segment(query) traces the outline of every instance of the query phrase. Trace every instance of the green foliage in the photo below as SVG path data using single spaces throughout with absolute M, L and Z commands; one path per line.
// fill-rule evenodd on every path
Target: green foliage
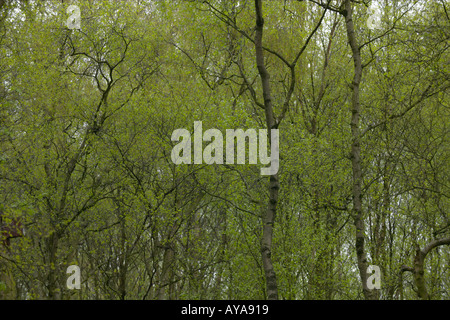
M 171 160 L 173 130 L 184 127 L 192 132 L 194 121 L 202 121 L 205 129 L 266 129 L 262 90 L 255 60 L 254 35 L 255 17 L 253 1 L 80 1 L 81 30 L 68 30 L 66 7 L 58 2 L 15 1 L 0 9 L 0 87 L 0 193 L 4 224 L 13 217 L 21 217 L 26 235 L 11 240 L 9 251 L 0 246 L 0 271 L 8 269 L 17 289 L 15 299 L 266 299 L 265 273 L 261 259 L 262 218 L 268 203 L 268 178 L 259 174 L 262 165 L 174 165 Z M 382 271 L 381 299 L 417 299 L 413 276 L 406 272 L 399 281 L 401 265 L 412 266 L 416 245 L 422 248 L 432 240 L 449 237 L 449 84 L 448 17 L 441 2 L 417 1 L 416 6 L 403 2 L 379 1 L 384 13 L 382 30 L 367 30 L 367 7 L 355 1 L 355 22 L 364 68 L 360 92 L 361 112 L 364 232 L 370 264 L 379 265 Z M 351 58 L 342 15 L 330 10 L 300 57 L 294 71 L 296 81 L 284 120 L 280 122 L 280 187 L 274 228 L 272 254 L 280 299 L 362 299 L 360 277 L 356 261 L 352 207 L 352 186 L 350 109 L 353 62 Z M 323 8 L 309 1 L 264 1 L 265 28 L 263 42 L 276 116 L 281 114 L 293 78 L 286 61 L 292 62 L 319 21 Z M 431 299 L 449 299 L 448 246 L 441 246 L 427 256 L 425 276 Z M 66 289 L 67 266 L 78 265 L 81 269 L 81 291 Z M 0 292 L 7 291 L 7 282 L 1 279 Z

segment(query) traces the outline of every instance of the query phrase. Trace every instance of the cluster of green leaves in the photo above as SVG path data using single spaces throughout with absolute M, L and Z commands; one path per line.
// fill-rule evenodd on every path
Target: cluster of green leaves
M 81 30 L 68 30 L 66 4 L 35 1 L 4 2 L 0 27 L 0 209 L 7 217 L 20 217 L 25 225 L 25 236 L 11 240 L 11 246 L 0 250 L 0 270 L 14 278 L 15 290 L 12 299 L 265 299 L 266 293 L 260 246 L 262 230 L 261 218 L 267 204 L 267 178 L 259 174 L 260 165 L 173 165 L 171 133 L 180 127 L 193 131 L 193 121 L 203 121 L 203 129 L 265 129 L 264 111 L 255 101 L 263 101 L 254 50 L 254 8 L 251 1 L 117 1 L 90 0 L 78 2 L 81 12 Z M 355 19 L 364 67 L 361 89 L 361 149 L 364 180 L 363 199 L 369 260 L 382 269 L 382 299 L 416 299 L 413 276 L 399 277 L 402 264 L 412 264 L 415 247 L 449 234 L 449 81 L 448 14 L 442 1 L 378 1 L 383 9 L 383 30 L 367 30 L 367 6 L 355 3 Z M 330 10 L 295 67 L 296 83 L 285 119 L 280 123 L 280 190 L 272 252 L 281 299 L 362 299 L 357 266 L 351 213 L 350 106 L 353 61 L 348 47 L 343 16 Z M 323 8 L 312 2 L 264 1 L 266 65 L 271 78 L 275 112 L 279 114 L 290 84 L 290 71 L 281 58 L 291 62 L 317 23 Z M 432 299 L 449 299 L 448 248 L 439 247 L 426 258 L 427 281 Z M 81 268 L 81 290 L 67 290 L 65 269 L 73 263 Z

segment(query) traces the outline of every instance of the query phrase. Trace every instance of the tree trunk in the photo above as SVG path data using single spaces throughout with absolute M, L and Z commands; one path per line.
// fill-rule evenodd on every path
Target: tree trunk
M 416 253 L 414 261 L 414 280 L 418 290 L 418 294 L 421 299 L 428 300 L 429 298 L 428 292 L 426 286 L 424 275 L 424 262 L 425 254 L 421 251 L 419 247 L 417 245 L 416 252 Z
M 414 258 L 414 266 L 413 268 L 406 266 L 401 266 L 401 272 L 408 271 L 412 272 L 414 277 L 414 281 L 416 285 L 419 298 L 426 300 L 431 299 L 428 293 L 424 276 L 424 262 L 427 254 L 434 248 L 438 246 L 445 245 L 450 245 L 450 238 L 445 238 L 443 239 L 435 240 L 431 242 L 421 250 L 417 244 L 416 249 L 416 254 Z
M 1 257 L 0 258 L 0 300 L 15 300 L 17 297 L 16 286 L 9 261 Z M 5 257 L 8 257 L 9 254 L 7 249 L 3 246 L 0 240 L 0 254 Z
M 167 239 L 164 245 L 164 251 L 162 268 L 160 276 L 160 286 L 158 289 L 157 297 L 158 295 L 158 300 L 164 300 L 168 298 L 170 299 L 170 292 L 167 288 L 172 280 L 173 276 L 173 270 L 175 262 L 175 253 L 174 249 L 175 243 L 173 239 L 177 229 L 177 225 L 174 223 L 171 228 L 167 237 Z
M 269 199 L 267 208 L 263 216 L 263 232 L 261 245 L 262 259 L 266 280 L 267 298 L 270 300 L 278 300 L 278 293 L 276 275 L 271 257 L 273 230 L 278 199 L 279 183 L 278 174 L 270 175 L 269 188 Z M 255 48 L 256 62 L 261 80 L 263 95 L 266 121 L 269 137 L 269 141 L 271 141 L 271 129 L 276 129 L 276 122 L 273 114 L 273 110 L 270 83 L 270 76 L 265 67 L 262 41 L 264 21 L 262 14 L 262 0 L 255 0 L 256 22 Z
M 345 0 L 345 9 L 343 13 L 345 17 L 347 36 L 352 51 L 352 55 L 354 63 L 354 75 L 352 83 L 352 104 L 351 109 L 352 113 L 351 124 L 352 143 L 351 150 L 351 156 L 353 176 L 353 186 L 352 190 L 353 200 L 353 216 L 356 229 L 356 244 L 357 262 L 362 283 L 364 297 L 369 300 L 376 299 L 376 295 L 367 287 L 367 273 L 368 263 L 365 248 L 365 232 L 364 217 L 362 207 L 362 191 L 361 193 L 362 178 L 360 154 L 361 150 L 360 143 L 360 130 L 359 126 L 360 106 L 359 95 L 360 83 L 362 75 L 362 68 L 361 57 L 358 43 L 356 38 L 353 21 L 352 7 L 351 0 Z
M 120 237 L 121 245 L 120 243 L 121 250 L 119 258 L 119 296 L 120 300 L 125 300 L 127 293 L 127 283 L 128 261 L 128 250 L 129 248 L 127 243 L 126 226 L 126 219 L 125 214 L 121 214 L 119 210 L 120 226 L 120 233 L 121 231 Z
M 47 283 L 48 294 L 48 298 L 52 300 L 61 300 L 61 292 L 59 288 L 59 278 L 58 276 L 60 271 L 58 267 L 57 256 L 58 247 L 59 243 L 59 236 L 55 230 L 47 239 L 47 245 L 48 261 L 47 266 L 49 267 L 47 277 L 48 285 Z

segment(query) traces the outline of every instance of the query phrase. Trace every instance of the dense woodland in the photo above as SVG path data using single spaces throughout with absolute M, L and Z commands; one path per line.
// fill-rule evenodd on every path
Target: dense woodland
M 450 96 L 450 7 L 446 0 L 313 0 L 303 1 L 221 0 L 202 1 L 108 0 L 60 1 L 0 0 L 0 217 L 2 241 L 0 245 L 0 299 L 356 299 L 450 299 L 450 166 Z M 259 173 L 264 164 L 174 164 L 171 159 L 173 131 L 181 127 L 193 132 L 194 121 L 202 121 L 203 129 L 279 129 L 279 171 L 267 177 Z M 67 283 L 69 265 L 80 267 L 81 289 L 68 289 Z M 80 8 L 80 28 L 69 28 L 70 14 L 66 10 L 71 3 Z M 368 266 L 380 267 L 380 289 L 370 287 Z

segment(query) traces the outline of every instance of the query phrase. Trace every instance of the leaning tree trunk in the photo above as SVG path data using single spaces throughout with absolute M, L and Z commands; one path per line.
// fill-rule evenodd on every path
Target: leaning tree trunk
M 267 292 L 267 298 L 271 300 L 278 300 L 278 293 L 276 275 L 271 256 L 273 230 L 278 199 L 279 185 L 279 179 L 277 173 L 270 176 L 269 187 L 269 199 L 267 208 L 263 216 L 263 232 L 261 246 L 262 259 L 266 282 Z M 271 129 L 276 129 L 276 121 L 274 117 L 270 84 L 270 75 L 265 67 L 262 41 L 264 21 L 262 14 L 262 0 L 255 0 L 256 21 L 255 50 L 257 67 L 261 80 L 263 95 L 266 121 L 269 137 L 269 141 L 271 141 Z

